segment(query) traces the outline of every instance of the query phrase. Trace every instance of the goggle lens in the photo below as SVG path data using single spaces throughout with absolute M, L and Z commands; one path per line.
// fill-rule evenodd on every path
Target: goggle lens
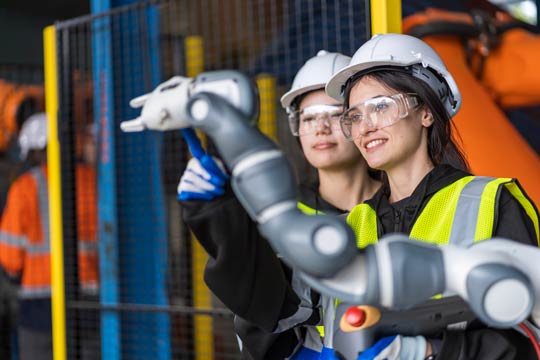
M 353 106 L 346 110 L 340 120 L 341 129 L 346 138 L 350 140 L 354 140 L 359 138 L 361 134 L 361 124 L 364 123 L 369 129 L 381 129 L 392 125 L 409 115 L 409 110 L 419 105 L 418 98 L 410 94 L 397 94 L 390 96 L 381 96 L 372 98 Z
M 340 119 L 343 113 L 343 109 L 342 105 L 312 105 L 302 109 L 299 111 L 292 112 L 289 116 L 289 122 L 293 135 L 298 136 L 303 136 L 315 133 L 320 129 L 329 128 L 333 130 L 340 130 Z

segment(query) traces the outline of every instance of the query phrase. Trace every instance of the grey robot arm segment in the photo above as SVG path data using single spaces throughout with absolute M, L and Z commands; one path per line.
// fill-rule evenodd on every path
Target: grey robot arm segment
M 406 309 L 423 301 L 434 295 L 444 292 L 445 286 L 444 260 L 439 247 L 409 240 L 406 236 L 394 234 L 386 237 L 377 244 L 368 246 L 364 251 L 358 252 L 354 260 L 345 266 L 331 278 L 323 279 L 315 278 L 307 274 L 303 274 L 304 280 L 319 292 L 332 296 L 351 304 L 380 305 L 391 308 Z
M 251 217 L 258 223 L 261 233 L 269 240 L 275 251 L 281 255 L 286 262 L 304 272 L 322 278 L 331 276 L 353 259 L 357 251 L 355 238 L 351 229 L 343 220 L 333 217 L 304 215 L 296 206 L 296 187 L 290 166 L 285 157 L 275 144 L 251 125 L 245 115 L 221 97 L 215 94 L 202 92 L 192 96 L 187 105 L 186 110 L 191 125 L 202 130 L 212 139 L 221 156 L 232 172 L 231 182 L 234 192 Z

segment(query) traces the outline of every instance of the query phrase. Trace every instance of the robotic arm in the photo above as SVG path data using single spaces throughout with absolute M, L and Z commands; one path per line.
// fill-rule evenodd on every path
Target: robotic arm
M 456 294 L 464 299 L 479 318 L 488 325 L 496 327 L 510 327 L 519 323 L 531 314 L 536 325 L 540 325 L 540 274 L 535 267 L 540 263 L 540 250 L 503 239 L 482 242 L 470 248 L 460 248 L 450 245 L 441 247 L 410 240 L 405 236 L 394 235 L 361 251 L 357 249 L 353 232 L 342 219 L 323 215 L 306 215 L 297 209 L 295 185 L 288 162 L 277 146 L 254 127 L 252 120 L 255 115 L 256 94 L 249 80 L 240 73 L 232 71 L 207 72 L 196 78 L 163 83 L 150 94 L 132 101 L 132 105 L 144 105 L 140 118 L 121 124 L 123 131 L 183 129 L 193 127 L 205 132 L 213 141 L 232 174 L 231 181 L 234 192 L 253 220 L 257 222 L 261 232 L 287 263 L 300 271 L 307 282 L 318 291 L 351 304 L 372 304 L 397 309 L 405 309 L 422 302 L 434 295 L 448 292 Z
M 289 164 L 283 154 L 274 143 L 255 128 L 252 121 L 256 114 L 257 96 L 251 81 L 241 73 L 232 71 L 205 72 L 194 79 L 176 77 L 160 85 L 151 93 L 132 100 L 130 104 L 136 107 L 143 106 L 141 116 L 134 120 L 123 122 L 120 127 L 125 131 L 157 130 L 161 131 L 194 127 L 204 132 L 212 139 L 224 161 L 232 173 L 231 184 L 236 195 L 253 220 L 258 223 L 261 233 L 270 240 L 272 246 L 289 264 L 318 277 L 330 276 L 354 258 L 356 250 L 356 243 L 353 232 L 345 222 L 333 217 L 306 217 L 296 206 L 296 187 Z M 287 234 L 282 233 L 284 229 L 288 229 Z

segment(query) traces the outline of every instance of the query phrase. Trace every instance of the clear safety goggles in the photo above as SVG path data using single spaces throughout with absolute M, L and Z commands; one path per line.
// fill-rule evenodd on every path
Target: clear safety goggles
M 302 136 L 314 133 L 320 128 L 330 128 L 334 130 L 340 130 L 340 119 L 343 113 L 343 106 L 339 104 L 333 105 L 314 105 L 306 107 L 299 111 L 294 111 L 289 114 L 289 123 L 292 134 L 296 136 Z
M 354 140 L 359 138 L 361 134 L 361 123 L 364 123 L 370 129 L 381 129 L 392 125 L 409 115 L 409 110 L 416 108 L 421 103 L 415 94 L 407 94 L 400 93 L 390 96 L 380 96 L 369 99 L 361 103 L 352 106 L 344 112 L 340 120 L 341 129 L 345 137 L 349 140 Z

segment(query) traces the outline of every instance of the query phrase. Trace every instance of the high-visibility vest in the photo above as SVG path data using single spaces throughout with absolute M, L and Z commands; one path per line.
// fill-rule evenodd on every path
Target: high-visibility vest
M 495 178 L 479 176 L 466 176 L 439 190 L 429 201 L 415 222 L 409 236 L 414 239 L 439 245 L 450 244 L 466 246 L 492 237 L 499 189 L 504 186 L 518 201 L 534 224 L 537 242 L 539 239 L 539 219 L 537 210 L 515 180 L 510 178 Z M 378 241 L 377 218 L 375 211 L 367 204 L 359 204 L 348 214 L 347 221 L 355 233 L 358 247 L 363 248 Z
M 469 245 L 476 241 L 488 239 L 492 236 L 498 192 L 501 186 L 505 186 L 523 207 L 535 226 L 537 241 L 539 231 L 538 214 L 535 208 L 514 179 L 467 176 L 456 181 L 440 190 L 430 199 L 413 226 L 409 236 L 415 239 L 440 245 L 448 243 L 465 246 Z M 356 235 L 358 248 L 363 248 L 378 241 L 377 224 L 377 213 L 367 204 L 358 204 L 347 217 L 347 221 Z M 331 348 L 333 344 L 331 336 L 324 337 L 324 333 L 333 334 L 333 329 L 336 305 L 338 300 L 322 296 L 321 303 L 323 310 L 323 326 L 317 326 L 318 335 L 312 327 L 307 327 L 308 332 L 304 341 L 304 345 L 312 349 L 320 351 L 320 340 L 317 335 L 323 337 L 324 346 Z M 293 275 L 293 288 L 300 297 L 301 301 L 308 300 L 309 293 L 301 283 L 297 286 Z M 307 214 L 315 214 L 319 211 L 299 202 L 297 207 Z M 303 316 L 301 307 L 298 312 L 286 320 L 289 325 L 299 320 Z
M 50 245 L 47 170 L 46 165 L 31 170 L 21 176 L 13 184 L 9 192 L 7 203 L 0 226 L 0 263 L 6 272 L 12 276 L 21 278 L 20 297 L 26 299 L 51 297 Z M 76 178 L 78 250 L 79 280 L 81 291 L 86 294 L 96 294 L 98 289 L 98 270 L 96 226 L 97 222 L 95 186 L 95 173 L 93 169 L 79 164 L 76 169 Z

